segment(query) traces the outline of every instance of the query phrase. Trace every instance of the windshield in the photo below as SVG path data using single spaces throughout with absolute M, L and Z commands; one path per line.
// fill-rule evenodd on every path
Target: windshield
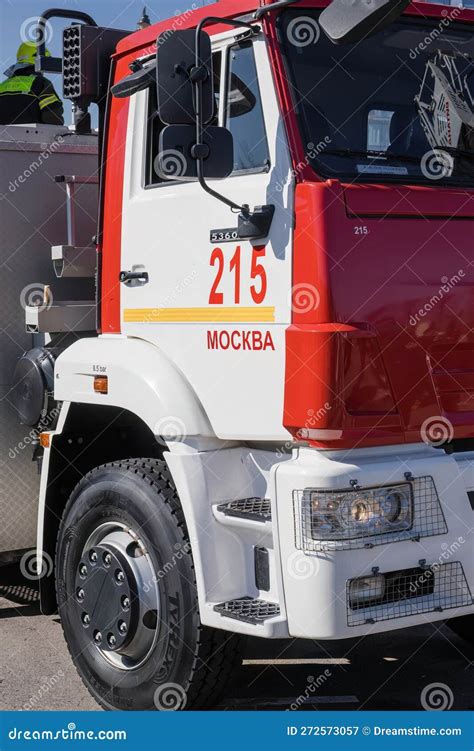
M 318 25 L 319 11 L 291 9 L 282 14 L 279 21 L 282 41 L 296 109 L 303 133 L 307 160 L 321 176 L 370 182 L 417 182 L 472 186 L 474 181 L 474 36 L 472 27 L 455 22 L 459 8 L 449 8 L 441 21 L 406 19 L 395 23 L 387 30 L 357 44 L 336 46 L 329 41 Z

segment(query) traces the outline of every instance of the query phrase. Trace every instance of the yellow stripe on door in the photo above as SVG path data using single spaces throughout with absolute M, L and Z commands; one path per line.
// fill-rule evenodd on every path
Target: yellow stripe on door
M 190 322 L 197 323 L 223 323 L 227 322 L 240 323 L 273 323 L 275 319 L 275 307 L 195 307 L 193 308 L 134 308 L 124 309 L 123 319 L 125 323 L 143 322 L 148 323 Z

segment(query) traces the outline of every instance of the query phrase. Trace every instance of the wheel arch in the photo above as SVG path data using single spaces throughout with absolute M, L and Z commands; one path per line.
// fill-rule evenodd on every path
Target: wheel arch
M 37 543 L 41 564 L 40 591 L 41 609 L 46 614 L 55 613 L 57 607 L 55 589 L 55 554 L 57 537 L 62 514 L 72 492 L 81 479 L 92 469 L 108 462 L 143 457 L 162 459 L 166 443 L 157 439 L 146 423 L 134 413 L 118 407 L 102 405 L 99 409 L 95 404 L 63 403 L 57 430 L 51 435 L 50 447 L 45 451 L 38 520 L 38 539 Z

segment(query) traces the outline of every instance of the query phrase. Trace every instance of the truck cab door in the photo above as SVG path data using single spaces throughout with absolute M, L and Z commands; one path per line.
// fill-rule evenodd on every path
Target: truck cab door
M 181 181 L 183 155 L 176 151 L 159 155 L 175 180 L 163 182 L 156 173 L 159 133 L 163 126 L 156 113 L 156 94 L 151 90 L 133 95 L 130 109 L 125 171 L 121 268 L 135 273 L 144 272 L 149 277 L 122 285 L 121 294 L 122 331 L 127 335 L 146 339 L 159 346 L 186 377 L 207 412 L 216 435 L 223 438 L 286 439 L 289 435 L 282 426 L 285 353 L 285 330 L 290 322 L 291 263 L 293 196 L 289 152 L 281 121 L 264 37 L 238 42 L 234 31 L 212 40 L 216 97 L 216 122 L 229 128 L 234 135 L 234 170 L 228 178 L 209 182 L 213 188 L 238 203 L 253 206 L 275 204 L 275 213 L 269 237 L 262 241 L 240 240 L 237 236 L 237 214 L 203 190 L 198 183 Z

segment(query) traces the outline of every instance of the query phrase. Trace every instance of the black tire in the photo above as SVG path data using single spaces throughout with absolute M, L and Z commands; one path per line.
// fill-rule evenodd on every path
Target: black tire
M 148 710 L 153 709 L 201 709 L 215 707 L 240 663 L 240 638 L 230 633 L 202 626 L 199 617 L 194 567 L 184 517 L 174 484 L 165 462 L 153 459 L 137 459 L 107 464 L 92 470 L 75 488 L 64 511 L 57 542 L 56 578 L 59 612 L 66 641 L 76 668 L 92 696 L 106 709 Z M 129 660 L 98 648 L 88 629 L 81 621 L 78 583 L 79 567 L 86 543 L 99 529 L 112 528 L 115 523 L 138 532 L 146 550 L 146 565 L 152 565 L 159 600 L 158 623 L 153 643 L 142 664 L 137 659 L 134 667 L 126 669 L 109 662 L 111 658 Z M 91 566 L 87 585 L 93 592 L 93 575 L 108 576 L 107 585 L 112 588 L 109 599 L 111 609 L 116 608 L 114 590 L 108 573 L 93 571 Z M 93 619 L 100 608 L 97 598 L 92 609 Z M 103 548 L 97 547 L 100 556 L 104 558 Z M 144 558 L 142 552 L 134 558 Z
M 447 624 L 453 632 L 468 642 L 474 645 L 474 615 L 468 615 L 448 620 Z

